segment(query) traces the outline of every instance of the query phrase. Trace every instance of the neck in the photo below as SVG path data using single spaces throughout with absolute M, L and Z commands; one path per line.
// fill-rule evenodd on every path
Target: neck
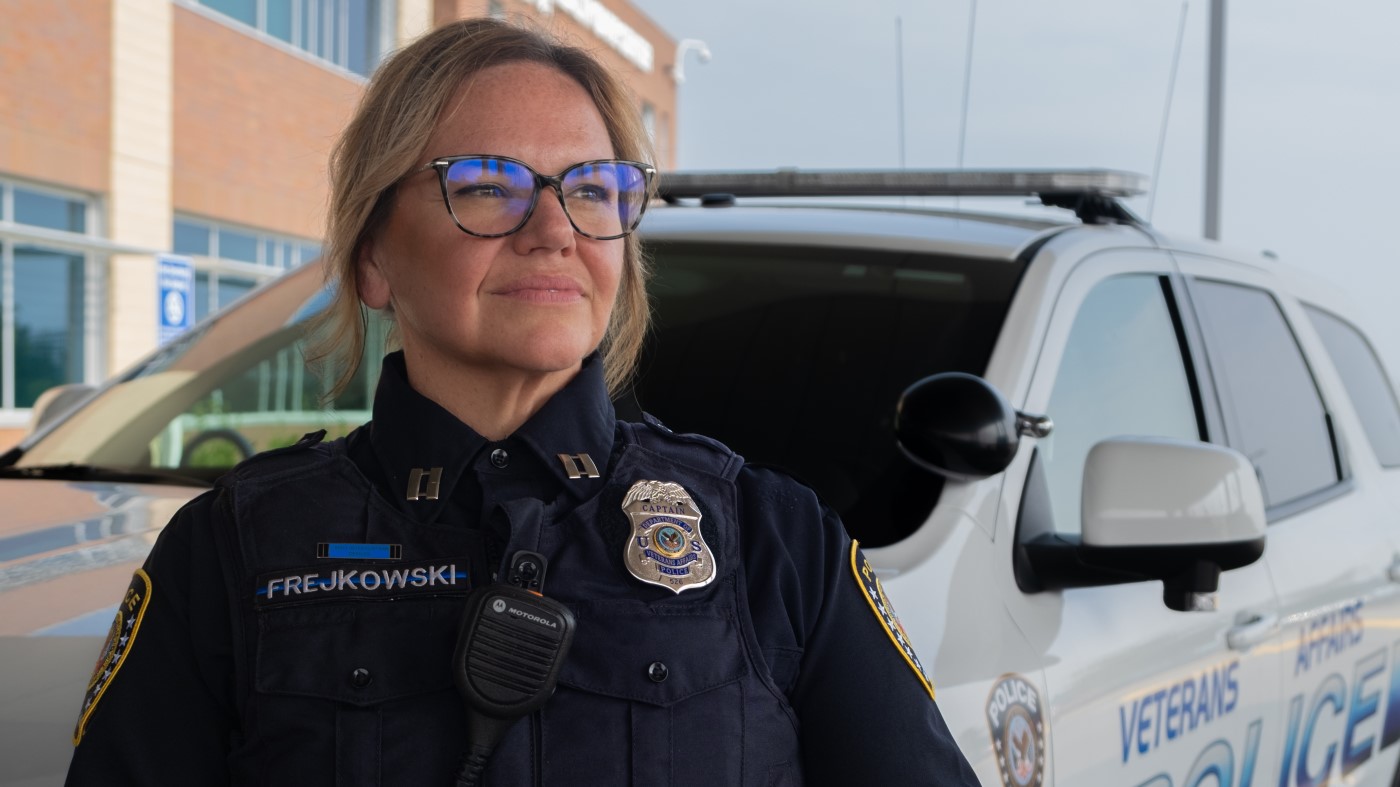
M 410 385 L 421 394 L 444 408 L 487 440 L 500 441 L 515 432 L 578 373 L 582 361 L 571 368 L 557 371 L 536 371 L 453 363 L 412 353 L 405 349 L 405 360 Z

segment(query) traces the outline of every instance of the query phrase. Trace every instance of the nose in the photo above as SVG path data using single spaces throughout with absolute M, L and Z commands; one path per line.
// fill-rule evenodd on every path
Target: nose
M 534 210 L 524 226 L 512 236 L 518 254 L 527 254 L 540 249 L 551 251 L 564 250 L 573 247 L 576 242 L 574 229 L 563 207 L 561 199 L 553 187 L 543 187 L 539 195 Z

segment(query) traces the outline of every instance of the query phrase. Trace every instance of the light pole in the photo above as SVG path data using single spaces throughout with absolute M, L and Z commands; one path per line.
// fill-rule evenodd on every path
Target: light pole
M 1220 197 L 1222 157 L 1223 119 L 1225 12 L 1226 0 L 1211 0 L 1211 10 L 1209 40 L 1209 63 L 1207 93 L 1206 145 L 1205 154 L 1204 237 L 1211 240 L 1220 240 Z
M 684 39 L 677 43 L 672 71 L 672 77 L 677 84 L 684 83 L 684 75 L 683 66 L 686 53 L 693 50 L 702 64 L 710 62 L 712 55 L 704 40 L 694 39 Z
M 958 169 L 962 169 L 964 164 L 964 158 L 971 76 L 977 4 L 977 0 L 971 0 L 969 13 L 968 34 L 961 113 L 957 165 Z

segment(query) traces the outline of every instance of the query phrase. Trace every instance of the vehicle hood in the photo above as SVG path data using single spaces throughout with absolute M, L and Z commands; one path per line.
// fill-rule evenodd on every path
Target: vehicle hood
M 33 635 L 69 635 L 86 636 L 106 634 L 113 610 L 133 571 L 141 565 L 159 533 L 176 511 L 202 490 L 192 487 L 33 479 L 0 479 L 0 596 L 0 636 Z

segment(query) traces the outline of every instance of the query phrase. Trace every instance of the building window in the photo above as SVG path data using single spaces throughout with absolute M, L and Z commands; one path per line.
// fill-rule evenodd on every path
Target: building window
M 312 260 L 320 255 L 320 245 L 314 241 L 264 232 L 187 216 L 176 216 L 173 229 L 173 252 L 193 258 L 195 270 L 195 322 L 228 305 L 263 282 Z
M 28 247 L 15 247 L 12 258 L 14 300 L 13 341 L 15 387 L 12 407 L 23 408 L 31 407 L 40 394 L 54 386 L 84 380 L 84 341 L 86 316 L 84 306 L 85 276 L 83 255 Z
M 240 23 L 355 73 L 367 76 L 393 44 L 390 20 L 393 11 L 392 0 L 185 0 Z
M 87 204 L 85 200 L 43 193 L 20 187 L 13 189 L 14 213 L 13 219 L 16 223 L 82 234 L 86 232 L 86 222 Z
M 218 231 L 218 256 L 226 259 L 259 264 L 258 238 L 251 233 L 221 227 Z
M 654 146 L 656 142 L 656 116 L 655 107 L 649 102 L 643 100 L 641 108 L 641 116 L 644 127 L 649 138 Z
M 250 26 L 258 26 L 257 9 L 258 3 L 254 0 L 199 0 L 206 6 L 225 15 Z
M 4 415 L 31 407 L 40 394 L 53 386 L 70 383 L 95 383 L 101 374 L 94 328 L 100 318 L 100 277 L 97 266 L 107 262 L 99 240 L 93 233 L 95 211 L 93 198 L 46 187 L 0 180 L 0 311 L 0 420 L 14 426 L 24 422 Z

